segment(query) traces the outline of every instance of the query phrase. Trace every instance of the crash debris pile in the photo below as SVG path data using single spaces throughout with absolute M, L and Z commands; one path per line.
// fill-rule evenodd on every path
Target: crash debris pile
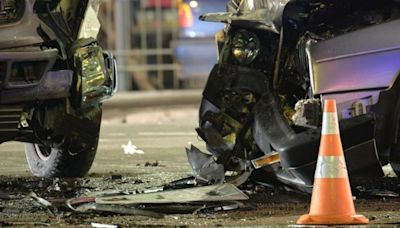
M 162 222 L 161 217 L 167 220 L 175 217 L 188 216 L 194 219 L 208 217 L 230 215 L 225 213 L 231 210 L 238 211 L 233 213 L 266 213 L 270 215 L 277 213 L 288 213 L 297 214 L 304 213 L 305 203 L 309 200 L 308 196 L 300 193 L 278 183 L 267 183 L 263 181 L 248 180 L 237 187 L 230 183 L 231 177 L 227 177 L 223 183 L 209 184 L 204 181 L 204 172 L 199 172 L 203 178 L 196 178 L 191 176 L 155 187 L 145 180 L 117 174 L 111 174 L 105 177 L 93 173 L 91 177 L 70 179 L 66 178 L 43 179 L 30 177 L 24 178 L 17 178 L 1 177 L 0 182 L 0 215 L 5 216 L 18 216 L 31 213 L 42 214 L 49 219 L 36 221 L 31 223 L 15 221 L 0 224 L 14 226 L 21 224 L 27 226 L 46 226 L 53 225 L 59 221 L 65 221 L 69 224 L 77 224 L 84 219 L 86 224 L 93 222 L 93 227 L 106 227 L 111 220 L 105 219 L 120 215 L 139 216 L 143 219 Z M 370 180 L 359 185 L 353 186 L 353 196 L 363 199 L 377 200 L 381 202 L 388 201 L 398 202 L 399 182 L 397 178 L 388 178 L 384 180 Z M 279 208 L 288 208 L 281 212 Z
M 81 213 L 93 211 L 106 212 L 129 215 L 136 215 L 147 216 L 157 218 L 162 218 L 165 213 L 198 213 L 202 211 L 215 210 L 222 210 L 230 208 L 239 208 L 240 203 L 234 201 L 248 200 L 248 196 L 231 184 L 220 184 L 207 186 L 177 189 L 164 190 L 164 188 L 150 189 L 141 192 L 137 192 L 130 194 L 115 194 L 109 195 L 105 194 L 93 197 L 83 197 L 71 199 L 67 201 L 67 205 L 72 211 Z

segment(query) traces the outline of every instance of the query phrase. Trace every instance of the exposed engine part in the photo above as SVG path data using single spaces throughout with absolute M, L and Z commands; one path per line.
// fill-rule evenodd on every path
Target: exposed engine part
M 31 114 L 30 114 L 26 112 L 22 112 L 21 114 L 20 121 L 18 127 L 19 128 L 27 128 L 29 127 L 29 123 L 28 121 L 32 119 L 32 111 Z
M 294 125 L 308 127 L 316 127 L 321 125 L 321 104 L 319 99 L 311 98 L 312 99 L 307 99 L 298 101 L 296 104 L 294 110 L 295 108 L 296 113 L 292 116 L 292 120 L 294 124 Z
M 362 101 L 355 102 L 353 105 L 352 116 L 356 116 L 360 115 L 368 113 L 367 112 L 367 108 L 364 102 L 363 101 L 365 100 L 360 100 Z
M 365 114 L 369 111 L 371 106 L 374 105 L 373 98 L 372 96 L 368 96 L 357 100 L 352 100 L 352 101 L 341 104 L 340 103 L 341 112 L 338 113 L 339 119 L 347 119 L 361 115 Z

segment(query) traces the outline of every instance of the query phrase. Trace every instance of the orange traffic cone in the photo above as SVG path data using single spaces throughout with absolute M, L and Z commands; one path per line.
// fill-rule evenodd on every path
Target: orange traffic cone
M 298 220 L 297 224 L 331 225 L 332 224 L 366 224 L 370 221 L 362 215 L 356 215 L 351 192 L 349 180 L 340 137 L 337 117 L 336 104 L 336 100 L 325 100 L 321 140 L 315 175 L 310 210 L 309 214 L 301 216 Z

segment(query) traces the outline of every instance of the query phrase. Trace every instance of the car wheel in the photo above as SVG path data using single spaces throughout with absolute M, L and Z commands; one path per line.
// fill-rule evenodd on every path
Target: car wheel
M 41 177 L 77 177 L 84 176 L 90 169 L 96 154 L 99 139 L 99 135 L 101 119 L 101 109 L 98 118 L 92 121 L 91 125 L 86 127 L 91 127 L 96 126 L 97 134 L 92 136 L 93 138 L 90 143 L 81 141 L 79 137 L 65 137 L 61 142 L 52 144 L 51 146 L 40 144 L 25 143 L 25 152 L 28 164 L 32 173 L 36 176 Z M 85 129 L 85 125 L 81 127 Z

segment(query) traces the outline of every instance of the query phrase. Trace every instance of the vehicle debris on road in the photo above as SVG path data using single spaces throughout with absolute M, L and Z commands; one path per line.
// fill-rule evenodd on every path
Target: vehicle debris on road
M 101 195 L 94 197 L 84 197 L 71 199 L 66 202 L 67 206 L 75 212 L 107 212 L 121 214 L 147 216 L 157 218 L 162 218 L 165 213 L 177 212 L 184 213 L 193 213 L 229 210 L 235 209 L 243 207 L 243 204 L 237 201 L 248 200 L 249 197 L 233 185 L 226 183 L 198 187 L 194 187 L 178 189 L 167 189 L 161 188 L 150 190 L 145 190 L 141 193 L 135 192 L 127 194 Z
M 91 223 L 91 226 L 95 228 L 118 228 L 118 227 L 117 225 L 105 224 L 95 223 Z
M 124 154 L 130 155 L 137 154 L 144 154 L 144 151 L 137 148 L 137 146 L 133 145 L 131 140 L 130 139 L 126 145 L 124 144 L 120 146 L 123 148 Z
M 28 195 L 31 199 L 32 199 L 40 206 L 48 210 L 49 213 L 54 216 L 58 216 L 58 210 L 53 204 L 46 200 L 38 196 L 37 195 L 36 193 L 32 192 Z
M 225 173 L 224 168 L 222 164 L 217 164 L 212 155 L 206 154 L 202 152 L 194 146 L 190 144 L 186 151 L 189 163 L 192 168 L 193 174 L 197 181 L 200 181 L 205 183 L 218 184 L 222 184 L 225 179 Z

